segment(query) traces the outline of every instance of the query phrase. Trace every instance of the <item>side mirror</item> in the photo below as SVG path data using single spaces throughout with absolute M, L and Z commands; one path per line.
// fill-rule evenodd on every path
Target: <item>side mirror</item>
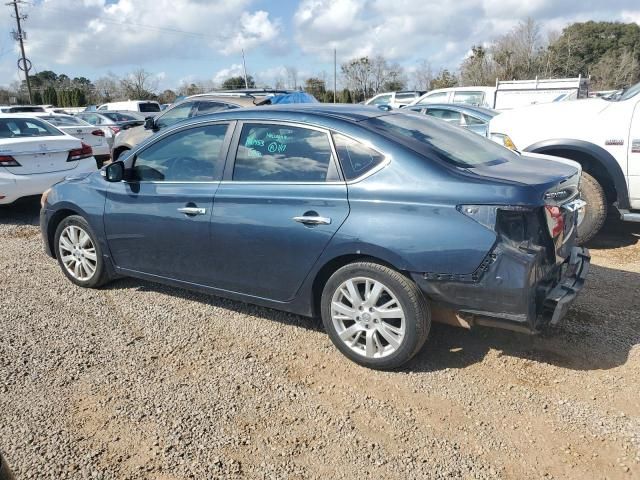
M 148 117 L 147 119 L 146 117 L 144 124 L 144 128 L 148 130 L 156 130 L 157 128 L 153 117 Z
M 105 180 L 109 182 L 119 182 L 124 179 L 124 175 L 125 169 L 123 161 L 115 161 L 108 165 L 102 169 L 101 173 Z

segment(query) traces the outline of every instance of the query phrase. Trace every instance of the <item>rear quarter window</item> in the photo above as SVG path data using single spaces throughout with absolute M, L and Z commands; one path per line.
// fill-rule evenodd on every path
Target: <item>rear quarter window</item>
M 355 140 L 338 133 L 333 133 L 333 138 L 344 176 L 348 180 L 352 180 L 362 176 L 384 162 L 385 158 L 384 155 L 361 143 Z

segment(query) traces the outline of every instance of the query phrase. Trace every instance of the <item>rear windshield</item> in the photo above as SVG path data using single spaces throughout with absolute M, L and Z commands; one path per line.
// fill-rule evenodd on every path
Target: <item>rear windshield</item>
M 143 119 L 132 114 L 126 114 L 118 112 L 104 112 L 100 114 L 116 122 L 141 120 Z
M 417 152 L 428 157 L 436 156 L 440 160 L 458 167 L 467 168 L 504 163 L 517 158 L 517 154 L 482 136 L 459 127 L 451 126 L 443 121 L 431 118 L 411 112 L 386 115 L 368 119 L 361 124 L 369 126 L 393 138 Z
M 64 135 L 61 131 L 41 120 L 28 118 L 2 118 L 0 121 L 0 138 L 21 138 L 30 137 L 53 136 L 59 136 Z
M 139 111 L 142 112 L 160 112 L 161 110 L 159 104 L 152 102 L 147 102 L 143 103 L 139 103 Z
M 3 109 L 4 112 L 9 113 L 22 113 L 39 112 L 43 112 L 45 111 L 43 107 L 33 106 L 20 106 L 16 107 L 12 107 L 7 109 Z
M 91 125 L 86 122 L 78 118 L 70 116 L 52 116 L 50 117 L 40 117 L 44 120 L 54 125 L 63 127 L 68 126 L 84 126 Z

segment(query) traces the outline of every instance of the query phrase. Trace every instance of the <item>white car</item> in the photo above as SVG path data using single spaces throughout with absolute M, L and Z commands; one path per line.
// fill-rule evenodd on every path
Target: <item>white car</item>
M 154 115 L 161 111 L 160 104 L 156 101 L 128 100 L 129 101 L 111 102 L 100 105 L 97 109 L 98 113 L 104 110 L 129 111 L 138 112 L 143 114 Z
M 77 138 L 91 147 L 99 169 L 110 158 L 111 148 L 113 144 L 114 134 L 110 129 L 97 127 L 77 117 L 64 114 L 42 113 L 34 113 L 29 116 L 34 116 L 45 120 L 64 132 L 72 136 Z
M 19 114 L 0 114 L 0 204 L 9 204 L 22 197 L 41 194 L 51 186 L 69 175 L 96 171 L 96 164 L 91 147 L 42 120 L 37 118 Z
M 490 121 L 489 134 L 492 139 L 520 150 L 567 158 L 577 161 L 583 166 L 581 185 L 581 197 L 587 204 L 585 215 L 578 228 L 579 239 L 582 243 L 593 237 L 603 225 L 607 215 L 608 205 L 614 204 L 625 221 L 640 222 L 640 82 L 609 98 L 596 98 L 523 107 L 501 113 Z
M 415 100 L 421 96 L 424 92 L 420 91 L 397 91 L 393 92 L 389 92 L 381 93 L 364 102 L 367 105 L 378 106 L 387 105 L 393 108 L 401 108 L 412 103 Z

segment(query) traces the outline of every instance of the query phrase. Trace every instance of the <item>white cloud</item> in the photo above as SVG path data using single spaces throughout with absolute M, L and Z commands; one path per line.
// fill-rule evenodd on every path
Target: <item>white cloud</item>
M 26 25 L 30 35 L 27 44 L 28 55 L 39 64 L 77 65 L 81 64 L 93 67 L 139 65 L 157 60 L 202 58 L 213 52 L 228 54 L 234 53 L 241 48 L 268 48 L 281 42 L 279 20 L 271 20 L 267 11 L 251 11 L 252 0 L 227 0 L 215 3 L 201 0 L 120 0 L 116 3 L 108 3 L 104 0 L 63 1 L 57 0 L 45 0 L 25 9 L 30 16 Z
M 561 28 L 572 21 L 607 20 L 639 21 L 640 13 L 636 0 L 612 0 L 605 2 L 594 0 L 564 0 L 560 2 L 548 0 L 332 0 L 302 0 L 294 15 L 295 38 L 302 51 L 330 62 L 335 47 L 340 60 L 366 55 L 381 54 L 393 60 L 404 61 L 427 57 L 433 64 L 456 68 L 472 44 L 483 44 L 513 28 L 518 22 L 529 16 L 540 22 L 543 32 Z
M 225 80 L 230 77 L 239 76 L 244 76 L 244 70 L 242 64 L 234 64 L 229 67 L 221 69 L 215 73 L 212 79 L 214 83 L 219 84 Z

